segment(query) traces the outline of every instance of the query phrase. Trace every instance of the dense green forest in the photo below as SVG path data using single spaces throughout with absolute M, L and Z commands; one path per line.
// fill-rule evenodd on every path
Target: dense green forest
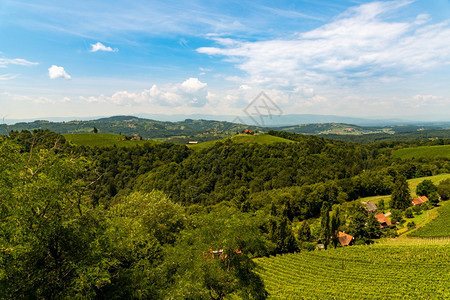
M 46 130 L 11 132 L 0 138 L 0 298 L 88 298 L 111 299 L 134 298 L 221 299 L 228 297 L 263 300 L 268 295 L 253 259 L 257 257 L 311 250 L 320 242 L 326 248 L 339 246 L 335 234 L 339 230 L 353 234 L 356 243 L 369 244 L 380 237 L 397 235 L 395 226 L 382 231 L 377 220 L 356 199 L 367 196 L 393 194 L 393 203 L 387 203 L 400 222 L 410 203 L 409 192 L 404 190 L 406 179 L 450 172 L 450 159 L 446 157 L 427 157 L 419 159 L 401 159 L 391 155 L 397 148 L 437 144 L 449 144 L 449 140 L 401 142 L 381 142 L 364 145 L 270 130 L 271 135 L 294 141 L 265 144 L 235 142 L 231 138 L 197 150 L 175 143 L 147 143 L 130 147 L 88 147 L 69 144 L 62 135 Z M 431 192 L 448 191 L 449 182 L 445 182 Z

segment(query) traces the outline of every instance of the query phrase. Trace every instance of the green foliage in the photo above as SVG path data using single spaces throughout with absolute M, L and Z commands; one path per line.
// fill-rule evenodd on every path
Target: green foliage
M 327 202 L 323 202 L 321 210 L 321 231 L 322 231 L 321 235 L 322 239 L 322 243 L 324 244 L 325 249 L 327 249 L 327 247 L 330 241 L 331 232 L 330 227 L 329 204 Z
M 220 299 L 228 295 L 234 295 L 244 299 L 264 299 L 267 295 L 263 284 L 256 272 L 256 264 L 249 258 L 267 254 L 273 246 L 264 239 L 258 227 L 264 223 L 262 216 L 253 216 L 241 213 L 231 208 L 219 208 L 205 215 L 198 215 L 194 217 L 190 226 L 181 232 L 181 237 L 173 246 L 168 248 L 168 257 L 166 266 L 172 285 L 168 291 L 167 297 L 199 299 L 209 298 Z
M 356 246 L 333 249 L 326 251 L 303 252 L 296 254 L 281 255 L 274 257 L 257 259 L 256 261 L 260 267 L 260 272 L 268 292 L 273 299 L 378 299 L 386 298 L 405 299 L 447 299 L 450 294 L 450 286 L 444 283 L 449 281 L 450 267 L 450 260 L 448 246 L 382 246 L 375 245 L 371 246 Z M 410 278 L 420 278 L 420 284 Z M 380 274 L 389 274 L 389 276 L 380 276 Z
M 450 178 L 447 179 L 442 181 L 441 181 L 438 186 L 438 193 L 442 199 L 442 200 L 446 200 L 450 199 Z
M 410 207 L 406 209 L 404 213 L 405 217 L 408 218 L 412 218 L 414 217 L 412 208 Z
M 435 192 L 437 191 L 437 187 L 435 186 L 431 180 L 425 180 L 416 186 L 416 194 L 419 196 L 425 196 L 429 197 L 431 193 Z
M 391 212 L 391 220 L 392 224 L 394 224 L 398 222 L 400 223 L 402 220 L 403 214 L 402 216 L 402 211 L 398 209 L 392 209 Z
M 408 230 L 414 229 L 416 226 L 415 222 L 413 221 L 409 222 L 408 221 L 407 226 Z
M 77 133 L 75 134 L 65 134 L 64 136 L 66 140 L 73 144 L 78 146 L 95 147 L 110 147 L 114 146 L 123 147 L 132 147 L 138 145 L 142 145 L 146 143 L 156 143 L 152 141 L 132 140 L 125 140 L 125 136 L 121 135 L 102 133 Z
M 60 157 L 45 149 L 36 150 L 33 155 L 19 153 L 19 148 L 7 140 L 0 143 L 1 170 L 0 179 L 1 226 L 0 247 L 2 253 L 0 261 L 0 286 L 4 297 L 26 297 L 33 295 L 38 298 L 60 298 L 74 296 L 81 292 L 84 287 L 77 279 L 89 270 L 85 266 L 90 264 L 93 254 L 89 249 L 90 240 L 96 235 L 96 229 L 87 225 L 95 220 L 95 216 L 90 213 L 90 207 L 83 194 L 84 182 L 81 177 L 86 171 L 87 162 L 82 159 Z
M 393 209 L 397 209 L 404 210 L 409 207 L 411 206 L 411 198 L 408 185 L 404 176 L 398 176 L 398 178 L 396 179 L 393 191 L 391 198 L 391 202 L 390 207 Z

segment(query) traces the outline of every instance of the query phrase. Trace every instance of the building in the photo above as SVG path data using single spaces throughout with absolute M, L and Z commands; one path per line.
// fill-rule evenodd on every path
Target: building
M 412 201 L 413 206 L 418 206 L 427 201 L 428 201 L 428 198 L 425 196 L 421 196 L 419 197 L 413 198 Z
M 381 213 L 376 215 L 375 216 L 375 217 L 378 221 L 380 224 L 380 228 L 383 228 L 381 229 L 388 227 L 392 225 L 391 223 L 386 217 L 383 213 Z
M 370 213 L 375 213 L 378 209 L 375 203 L 370 201 L 369 200 L 366 204 L 366 210 Z
M 338 237 L 339 243 L 343 246 L 349 246 L 352 241 L 353 241 L 354 237 L 344 232 L 339 231 L 338 233 Z

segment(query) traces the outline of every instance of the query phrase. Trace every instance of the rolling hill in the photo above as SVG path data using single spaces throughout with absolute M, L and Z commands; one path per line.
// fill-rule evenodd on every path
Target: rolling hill
M 98 134 L 90 133 L 77 133 L 75 134 L 64 134 L 65 139 L 71 143 L 80 146 L 86 146 L 101 147 L 112 146 L 116 145 L 117 146 L 128 147 L 148 142 L 152 142 L 154 141 L 132 140 L 124 140 L 125 136 L 113 134 L 97 133 Z

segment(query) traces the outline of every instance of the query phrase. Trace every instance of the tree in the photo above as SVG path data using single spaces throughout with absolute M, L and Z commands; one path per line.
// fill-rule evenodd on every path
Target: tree
M 321 209 L 321 233 L 322 241 L 324 245 L 325 249 L 327 249 L 327 247 L 330 241 L 330 221 L 329 210 L 329 206 L 327 202 L 323 202 Z
M 450 199 L 450 178 L 447 179 L 442 181 L 441 181 L 439 185 L 438 186 L 438 193 L 440 196 L 442 200 L 446 200 Z
M 166 297 L 180 299 L 223 299 L 228 296 L 245 299 L 265 299 L 267 295 L 264 284 L 256 272 L 256 263 L 250 258 L 268 254 L 272 246 L 261 233 L 259 227 L 264 221 L 264 216 L 254 216 L 240 212 L 233 208 L 226 208 L 220 207 L 206 214 L 201 214 L 194 216 L 189 227 L 183 230 L 180 237 L 173 246 L 167 248 L 167 258 L 163 267 L 167 270 L 167 280 L 172 283 L 167 288 Z
M 90 295 L 95 285 L 103 283 L 103 273 L 98 269 L 94 273 L 96 257 L 96 246 L 90 243 L 98 236 L 97 217 L 84 193 L 86 184 L 83 177 L 87 169 L 87 162 L 81 158 L 64 157 L 46 149 L 20 154 L 17 146 L 10 141 L 0 141 L 0 196 L 1 214 L 0 223 L 2 230 L 0 234 L 0 249 L 2 249 L 0 277 L 1 289 L 0 298 L 27 298 L 31 296 L 38 298 L 75 298 Z M 80 278 L 89 278 L 94 280 L 85 282 Z M 34 147 L 32 143 L 30 150 Z
M 93 133 L 96 134 L 98 133 L 98 130 L 95 126 L 93 129 Z
M 429 197 L 430 194 L 437 191 L 437 187 L 435 186 L 431 180 L 424 180 L 416 186 L 416 194 L 419 196 L 425 196 Z
M 311 231 L 309 223 L 306 219 L 305 221 L 302 222 L 298 231 L 298 236 L 300 241 L 310 241 L 311 239 Z
M 399 176 L 398 176 L 394 184 L 394 188 L 391 197 L 391 203 L 390 207 L 393 209 L 397 209 L 404 210 L 409 207 L 411 206 L 411 196 L 410 196 L 408 184 L 405 177 L 401 175 Z
M 435 192 L 430 193 L 429 197 L 428 197 L 429 199 L 429 203 L 430 201 L 431 205 L 436 206 L 439 202 L 439 196 L 438 192 L 434 191 Z
M 341 224 L 340 213 L 340 209 L 338 205 L 333 209 L 330 223 L 330 231 L 334 248 L 336 248 L 339 242 L 338 235 L 339 228 Z
M 412 208 L 410 207 L 406 209 L 404 213 L 405 217 L 408 218 L 412 218 L 414 217 Z

